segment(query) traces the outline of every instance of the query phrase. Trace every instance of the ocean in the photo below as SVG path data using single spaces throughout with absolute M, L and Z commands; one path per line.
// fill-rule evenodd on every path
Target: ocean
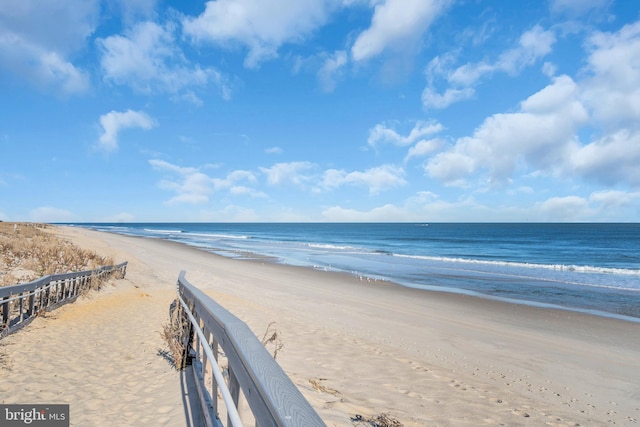
M 71 225 L 120 234 L 170 240 L 190 245 L 222 256 L 243 259 L 265 256 L 275 262 L 330 271 L 346 272 L 367 281 L 386 280 L 403 286 L 434 291 L 455 292 L 537 306 L 561 308 L 640 322 L 640 223 L 582 223 L 280 223 L 79 223 Z

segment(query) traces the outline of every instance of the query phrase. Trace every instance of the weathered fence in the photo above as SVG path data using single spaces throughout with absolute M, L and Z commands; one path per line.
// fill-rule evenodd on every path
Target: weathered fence
M 4 287 L 0 287 L 0 338 L 25 326 L 39 313 L 57 308 L 62 305 L 73 301 L 85 290 L 91 288 L 92 282 L 117 273 L 123 279 L 126 273 L 127 261 L 118 265 L 101 267 L 95 270 L 49 275 L 27 283 Z
M 260 427 L 281 426 L 326 426 L 321 419 L 271 355 L 244 322 L 233 315 L 200 290 L 188 282 L 183 271 L 179 276 L 177 283 L 178 300 L 190 321 L 190 330 L 185 344 L 191 360 L 193 374 L 206 426 L 223 426 L 218 405 L 218 394 L 222 396 L 228 425 L 236 427 L 243 425 L 238 409 L 242 392 L 256 426 Z M 221 370 L 219 359 L 223 354 L 228 365 Z

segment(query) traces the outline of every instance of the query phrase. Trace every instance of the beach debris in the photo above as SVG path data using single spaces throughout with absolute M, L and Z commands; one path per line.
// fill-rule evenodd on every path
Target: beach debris
M 166 358 L 176 370 L 182 370 L 188 363 L 188 359 L 186 356 L 186 338 L 189 331 L 189 322 L 180 303 L 175 299 L 171 305 L 170 312 L 170 321 L 162 325 L 162 330 L 161 335 L 168 347 L 168 351 L 164 350 L 158 350 L 158 354 Z
M 400 421 L 386 413 L 382 413 L 375 417 L 366 418 L 359 414 L 354 415 L 351 419 L 352 423 L 356 426 L 384 427 L 403 427 L 403 425 Z
M 328 379 L 324 378 L 320 378 L 316 379 L 309 379 L 309 382 L 313 388 L 317 391 L 322 393 L 326 393 L 334 395 L 340 394 L 337 390 L 327 387 L 320 383 L 321 381 L 325 381 Z
M 271 327 L 275 324 L 275 321 L 268 324 L 262 339 L 261 338 L 261 342 L 267 349 L 270 345 L 272 348 L 272 355 L 275 360 L 279 351 L 285 346 L 281 338 L 279 333 L 276 329 Z

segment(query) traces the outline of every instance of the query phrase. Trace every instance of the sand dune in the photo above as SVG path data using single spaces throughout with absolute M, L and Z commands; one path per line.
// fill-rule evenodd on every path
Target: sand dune
M 359 421 L 385 413 L 408 426 L 466 426 L 499 425 L 520 426 L 637 425 L 640 418 L 640 324 L 574 313 L 527 307 L 457 295 L 411 290 L 390 283 L 361 281 L 351 276 L 255 261 L 231 260 L 171 242 L 113 235 L 72 228 L 59 228 L 59 232 L 79 245 L 112 256 L 117 262 L 129 260 L 127 278 L 77 303 L 63 307 L 45 319 L 37 319 L 28 328 L 3 340 L 0 391 L 0 401 L 7 403 L 71 403 L 72 425 L 185 425 L 180 378 L 158 351 L 164 347 L 160 335 L 179 271 L 187 270 L 187 278 L 248 324 L 260 337 L 272 321 L 285 343 L 277 360 L 329 426 L 367 425 Z

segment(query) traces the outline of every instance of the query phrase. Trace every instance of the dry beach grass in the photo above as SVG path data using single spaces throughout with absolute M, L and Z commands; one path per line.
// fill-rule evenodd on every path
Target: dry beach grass
M 110 257 L 101 256 L 90 250 L 82 249 L 70 242 L 50 233 L 51 227 L 45 224 L 0 222 L 0 286 L 5 286 L 27 282 L 46 275 L 87 270 L 91 270 L 101 266 L 114 264 Z

